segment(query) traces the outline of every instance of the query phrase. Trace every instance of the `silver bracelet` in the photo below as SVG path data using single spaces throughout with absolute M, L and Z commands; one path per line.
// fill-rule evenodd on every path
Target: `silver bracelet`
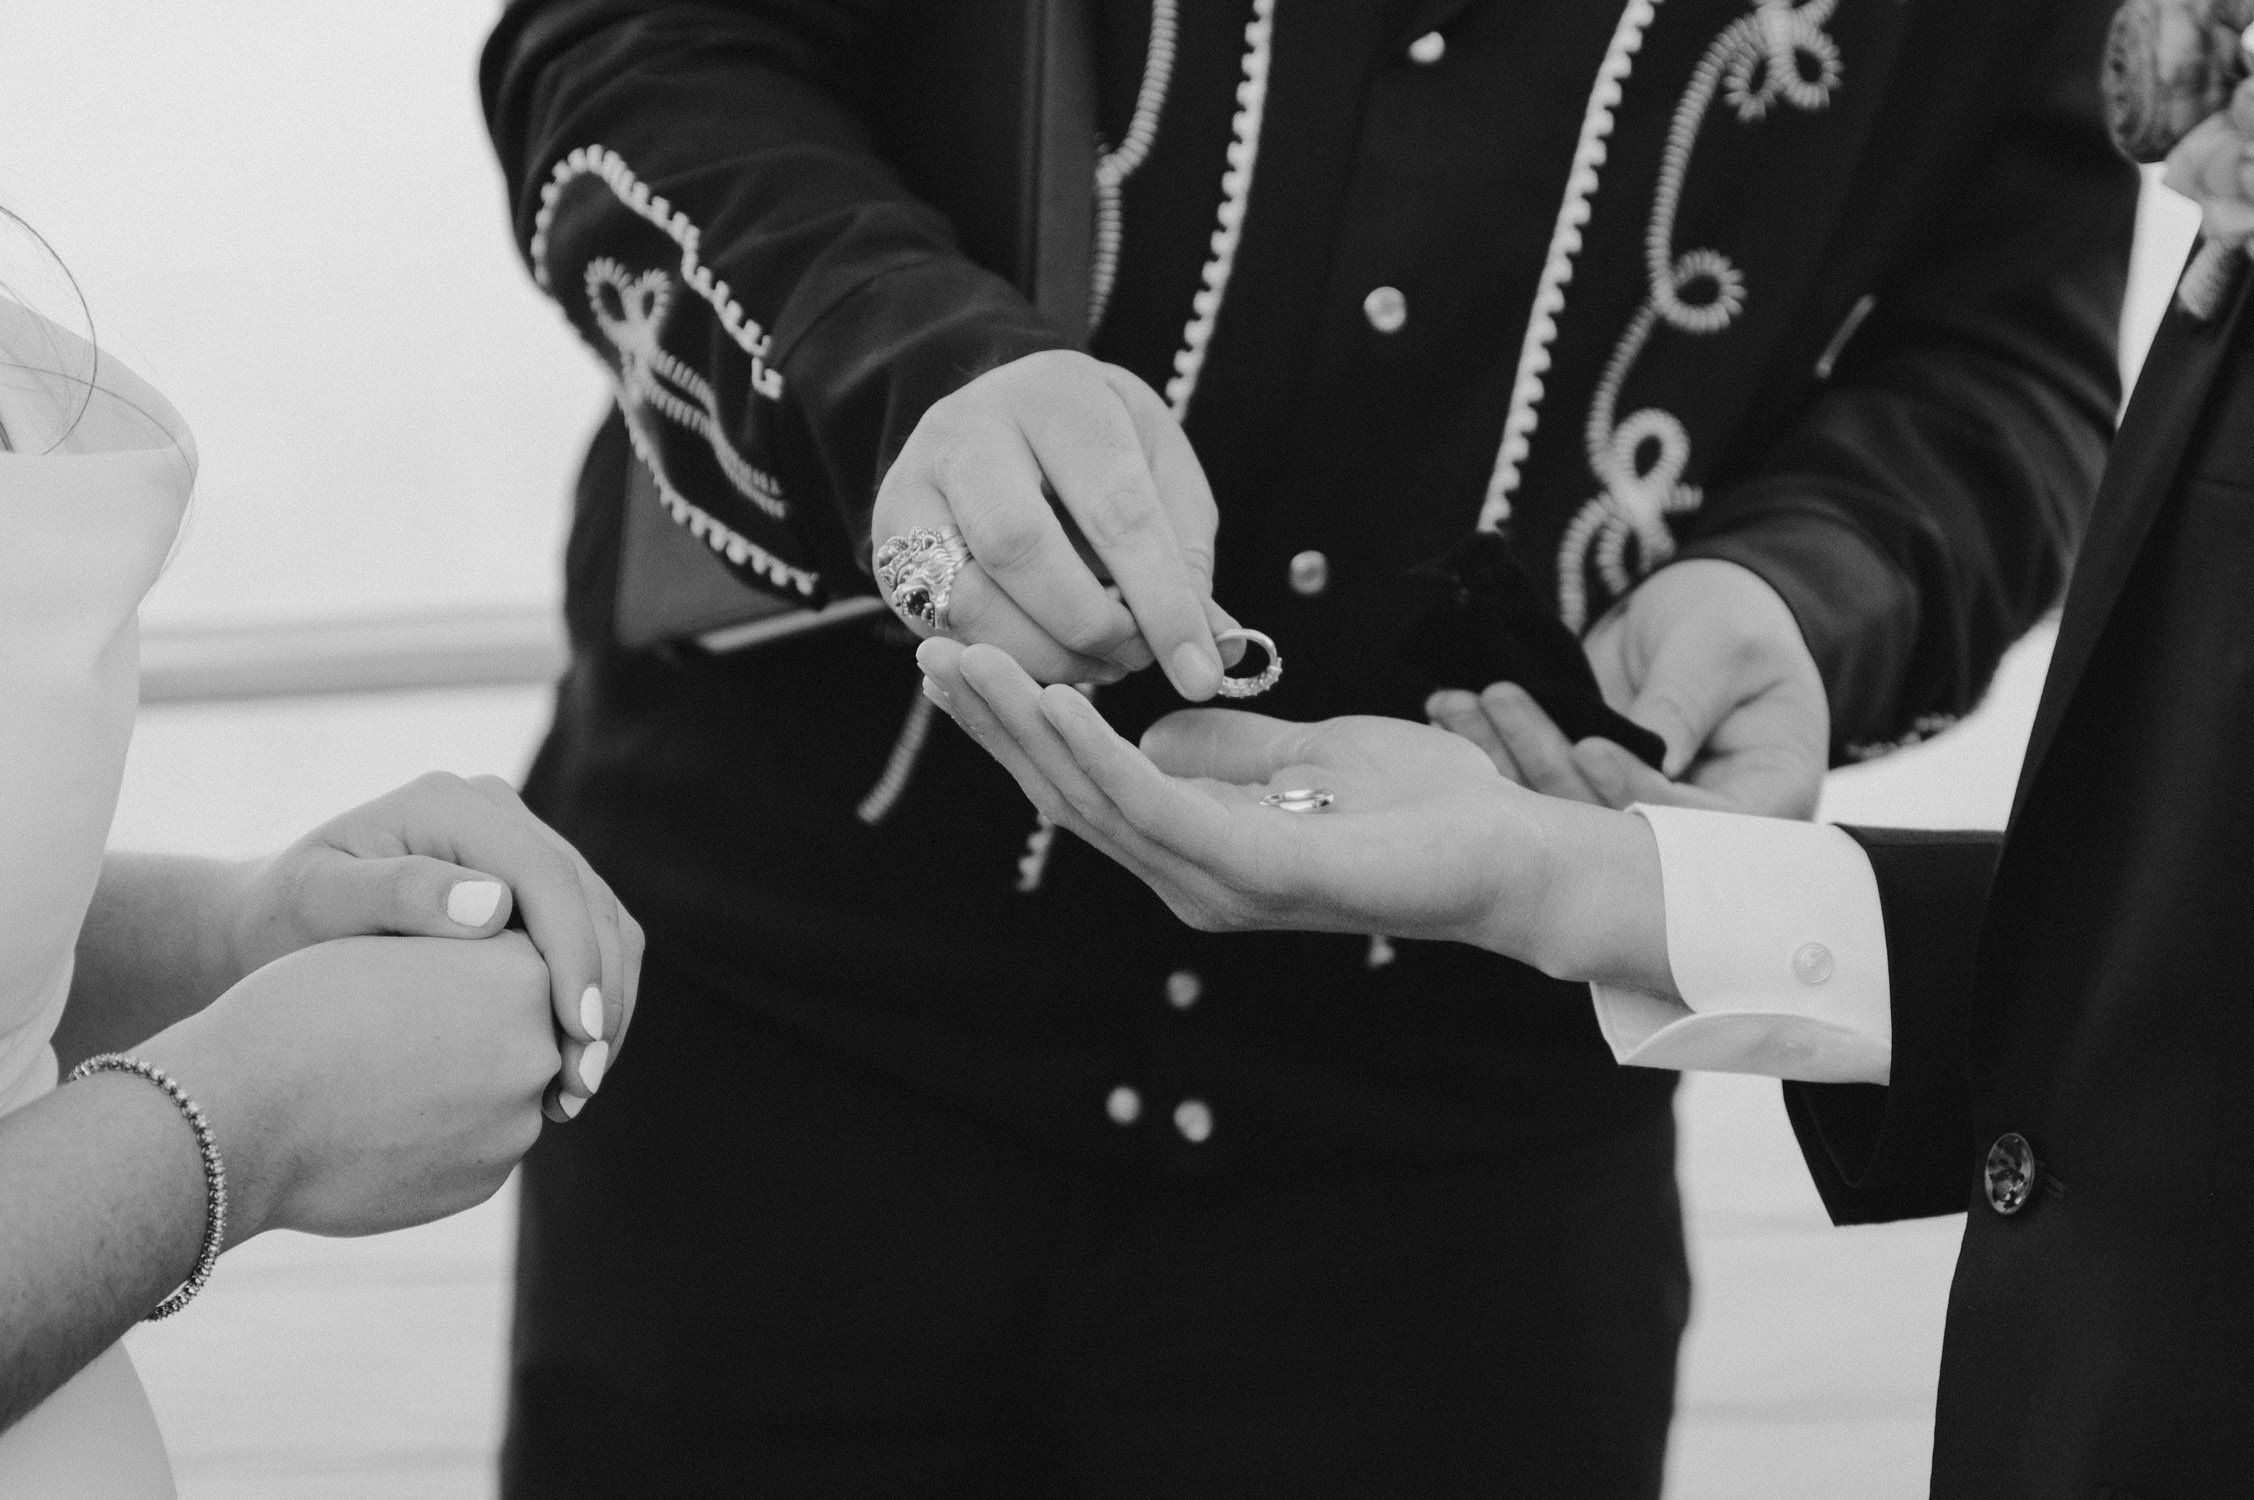
M 205 1113 L 175 1081 L 160 1068 L 126 1054 L 106 1053 L 87 1058 L 72 1070 L 65 1082 L 74 1083 L 103 1071 L 135 1074 L 162 1090 L 175 1104 L 194 1132 L 202 1164 L 205 1183 L 205 1228 L 198 1259 L 188 1278 L 150 1313 L 145 1321 L 154 1321 L 169 1317 L 184 1308 L 207 1284 L 225 1242 L 227 1199 L 225 1169 Z

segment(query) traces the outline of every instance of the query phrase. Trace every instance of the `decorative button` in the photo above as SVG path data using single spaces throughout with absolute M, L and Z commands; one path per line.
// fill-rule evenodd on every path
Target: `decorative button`
M 1407 49 L 1409 59 L 1422 66 L 1430 66 L 1439 62 L 1444 57 L 1447 47 L 1446 39 L 1440 32 L 1427 32 L 1414 40 Z
M 1831 977 L 1834 971 L 1834 961 L 1830 950 L 1821 943 L 1811 942 L 1802 945 L 1793 952 L 1791 963 L 1793 972 L 1801 982 L 1811 985 L 1821 985 Z
M 1196 1004 L 1202 994 L 1202 981 L 1195 972 L 1185 969 L 1176 971 L 1167 978 L 1165 990 L 1168 1003 L 1177 1010 L 1186 1010 Z
M 1211 1136 L 1214 1126 L 1212 1109 L 1205 1102 L 1195 1099 L 1186 1099 L 1177 1106 L 1173 1115 L 1175 1127 L 1185 1140 L 1193 1144 L 1202 1144 Z
M 1290 587 L 1299 595 L 1310 597 L 1322 594 L 1328 586 L 1328 559 L 1320 550 L 1309 549 L 1295 554 L 1290 560 L 1288 572 Z
M 1130 1086 L 1120 1085 L 1112 1090 L 1106 1099 L 1106 1113 L 1115 1124 L 1124 1127 L 1132 1125 L 1139 1119 L 1142 1109 L 1142 1101 L 1138 1092 Z
M 2020 1133 L 2006 1132 L 1988 1150 L 1984 1171 L 1984 1187 L 1989 1206 L 1999 1215 L 2010 1216 L 2022 1210 L 2031 1198 L 2037 1175 L 2037 1162 L 2030 1144 Z
M 1391 286 L 1381 286 L 1374 289 L 1364 298 L 1363 309 L 1370 326 L 1381 334 L 1393 334 L 1405 325 L 1407 313 L 1405 295 L 1398 289 Z

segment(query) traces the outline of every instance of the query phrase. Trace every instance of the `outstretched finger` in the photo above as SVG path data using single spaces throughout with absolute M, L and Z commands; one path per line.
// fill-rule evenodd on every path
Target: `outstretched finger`
M 1593 736 L 1574 745 L 1571 752 L 1577 768 L 1605 804 L 1619 810 L 1638 803 L 1733 811 L 1735 803 L 1691 783 L 1674 781 L 1614 741 Z
M 1167 773 L 1147 755 L 1121 738 L 1084 699 L 1076 704 L 1053 692 L 1042 694 L 1041 709 L 1087 778 L 1127 827 L 1202 876 L 1227 886 L 1241 884 L 1247 874 L 1228 832 L 1230 806 L 1215 795 L 1203 794 Z M 1196 718 L 1220 718 L 1228 711 L 1197 711 Z M 1206 778 L 1240 786 L 1237 777 Z M 1236 713 L 1235 718 L 1259 720 L 1260 716 Z M 1242 794 L 1249 804 L 1257 795 L 1249 790 Z M 1266 734 L 1256 726 L 1247 726 L 1249 733 Z
M 963 696 L 977 700 L 1063 806 L 1050 816 L 1146 882 L 1188 920 L 1213 907 L 1211 882 L 1136 829 L 1087 776 L 1047 715 L 1050 700 L 1073 700 L 1081 712 L 1100 722 L 1101 717 L 1082 693 L 1057 685 L 1042 690 L 1001 655 L 972 648 L 959 658 Z
M 1483 751 L 1501 774 L 1521 785 L 1528 784 L 1527 779 L 1474 694 L 1458 689 L 1442 689 L 1429 696 L 1425 705 L 1426 714 L 1433 724 L 1469 741 Z
M 1521 783 L 1543 794 L 1588 803 L 1602 801 L 1573 762 L 1570 743 L 1551 718 L 1523 688 L 1512 682 L 1492 684 L 1479 696 L 1479 706 L 1519 770 Z
M 1154 723 L 1142 736 L 1141 749 L 1157 769 L 1171 776 L 1250 785 L 1263 784 L 1285 768 L 1306 759 L 1308 726 L 1238 709 L 1197 709 L 1172 712 Z
M 1061 797 L 1073 816 L 1071 825 L 1077 833 L 1085 830 L 1109 849 L 1139 863 L 1141 841 L 1086 775 L 1059 738 L 1040 708 L 1041 689 L 1001 653 L 973 646 L 963 653 L 957 664 L 963 681 L 1043 782 Z M 1086 703 L 1084 696 L 1069 688 L 1056 689 Z
M 1009 772 L 1031 803 L 1046 817 L 1091 842 L 1116 860 L 1124 856 L 1106 844 L 1098 832 L 1087 826 L 1070 803 L 1024 749 L 981 694 L 967 681 L 961 664 L 970 649 L 950 640 L 932 639 L 919 646 L 917 660 L 926 677 L 925 693 L 969 736 Z

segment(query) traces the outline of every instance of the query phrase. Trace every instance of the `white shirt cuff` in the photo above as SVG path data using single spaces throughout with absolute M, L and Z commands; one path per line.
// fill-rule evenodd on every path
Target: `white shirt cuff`
M 1600 1029 L 1619 1063 L 1679 1070 L 1735 1072 L 1814 1082 L 1887 1082 L 1891 1057 L 1891 1011 L 1883 916 L 1875 877 L 1861 845 L 1835 827 L 1788 820 L 1638 804 L 1632 809 L 1652 827 L 1660 854 L 1669 962 L 1683 1002 L 1614 986 L 1591 985 Z

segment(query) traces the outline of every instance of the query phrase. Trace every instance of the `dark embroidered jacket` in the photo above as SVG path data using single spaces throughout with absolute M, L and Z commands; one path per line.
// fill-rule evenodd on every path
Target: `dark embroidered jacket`
M 1094 352 L 1138 372 L 1180 409 L 1222 503 L 1220 599 L 1282 642 L 1293 664 L 1274 713 L 1417 712 L 1426 687 L 1399 657 L 1408 571 L 1480 525 L 1499 526 L 1576 625 L 1668 556 L 1724 556 L 1760 571 L 1790 602 L 1827 678 L 1839 751 L 1894 739 L 1970 705 L 2003 646 L 2057 597 L 2119 400 L 2112 344 L 2136 187 L 2099 120 L 2096 75 L 2108 0 L 1634 0 L 1628 4 L 1383 0 L 1182 0 L 1155 134 L 1120 188 L 1122 250 Z M 1039 896 L 1015 892 L 1026 814 L 1011 785 L 943 725 L 893 816 L 872 828 L 852 814 L 885 765 L 917 681 L 906 649 L 862 629 L 730 661 L 667 663 L 607 644 L 624 439 L 615 424 L 590 457 L 569 569 L 576 662 L 533 791 L 670 940 L 779 1014 L 1048 1130 L 1120 1149 L 1096 1103 L 1124 1077 L 1158 1097 L 1209 1096 L 1221 1122 L 1200 1161 L 1288 1141 L 1311 1150 L 1419 1148 L 1648 1108 L 1664 1087 L 1604 1062 L 1582 994 L 1492 958 L 1416 945 L 1371 971 L 1361 942 L 1307 937 L 1213 940 L 1182 932 L 1149 895 L 1067 840 Z M 532 269 L 614 370 L 637 438 L 684 514 L 750 575 L 812 596 L 865 589 L 875 481 L 930 402 L 1003 359 L 1068 342 L 953 244 L 870 151 L 850 101 L 879 0 L 518 0 L 486 51 L 484 97 Z M 1106 139 L 1128 139 L 1149 77 L 1151 6 L 1097 4 Z M 1129 731 L 1166 707 L 1160 684 L 1107 692 L 1106 710 Z M 1183 973 L 1206 998 L 1179 1010 L 1161 998 Z

